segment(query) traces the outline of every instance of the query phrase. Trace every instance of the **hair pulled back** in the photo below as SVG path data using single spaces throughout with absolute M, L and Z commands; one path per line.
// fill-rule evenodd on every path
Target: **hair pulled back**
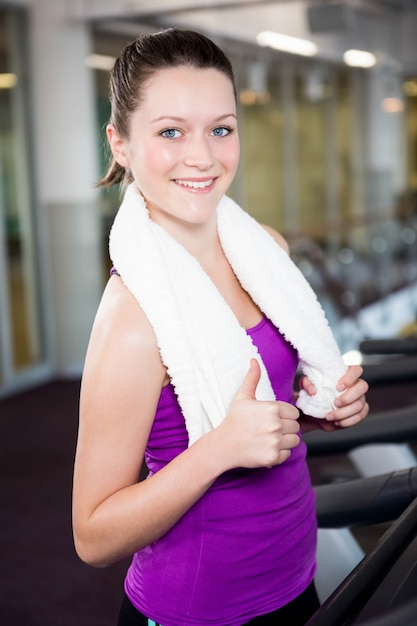
M 128 138 L 131 115 L 140 106 L 146 84 L 158 70 L 187 66 L 200 69 L 216 69 L 223 73 L 231 80 L 236 98 L 233 69 L 229 60 L 222 50 L 211 40 L 205 36 L 194 31 L 170 28 L 160 32 L 140 36 L 125 47 L 116 60 L 110 74 L 110 95 L 111 113 L 110 122 L 121 137 Z M 122 183 L 127 184 L 133 181 L 132 174 L 123 167 L 112 157 L 108 171 L 98 183 L 97 187 L 106 187 Z

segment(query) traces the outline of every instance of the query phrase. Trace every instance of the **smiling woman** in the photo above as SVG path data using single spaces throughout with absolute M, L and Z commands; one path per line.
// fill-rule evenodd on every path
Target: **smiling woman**
M 118 164 L 130 172 L 146 200 L 152 219 L 172 233 L 178 219 L 193 222 L 206 221 L 210 215 L 214 217 L 216 206 L 230 185 L 236 171 L 239 159 L 239 144 L 236 115 L 236 105 L 232 83 L 229 78 L 216 69 L 203 69 L 184 66 L 157 71 L 151 81 L 151 89 L 146 89 L 141 99 L 141 105 L 130 115 L 129 136 L 124 137 L 118 133 L 114 124 L 108 124 L 107 134 L 112 152 Z M 166 95 L 171 92 L 168 106 Z
M 214 43 L 199 33 L 171 29 L 139 38 L 124 48 L 111 73 L 112 114 L 106 131 L 114 160 L 99 185 L 125 184 L 125 195 L 110 234 L 110 253 L 115 266 L 104 293 L 91 334 L 82 381 L 79 431 L 74 472 L 73 521 L 75 544 L 80 558 L 99 568 L 133 554 L 126 578 L 124 599 L 118 626 L 158 623 L 167 626 L 240 626 L 244 624 L 304 624 L 319 605 L 314 586 L 316 536 L 314 497 L 306 462 L 306 449 L 300 435 L 301 428 L 331 430 L 359 423 L 368 412 L 360 366 L 345 368 L 319 304 L 289 256 L 283 238 L 271 229 L 266 230 L 225 195 L 235 174 L 240 156 L 233 71 L 226 56 Z M 307 313 L 300 338 L 291 343 L 283 336 L 298 312 L 300 298 Z M 294 380 L 299 361 L 311 366 L 298 398 L 294 395 Z M 137 482 L 144 457 L 149 471 L 146 481 Z M 323 339 L 316 359 L 311 362 L 316 337 Z M 301 415 L 296 405 L 313 409 Z

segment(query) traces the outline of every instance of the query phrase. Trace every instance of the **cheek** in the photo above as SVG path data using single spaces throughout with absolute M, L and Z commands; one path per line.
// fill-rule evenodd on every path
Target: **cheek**
M 141 156 L 141 161 L 144 168 L 153 170 L 161 173 L 172 166 L 178 159 L 178 150 L 176 150 L 174 145 L 167 145 L 162 142 L 158 142 L 155 144 L 148 145 Z
M 224 161 L 227 162 L 228 168 L 235 171 L 238 167 L 240 156 L 240 146 L 239 141 L 237 138 L 229 147 L 229 148 L 224 154 Z
M 135 156 L 132 162 L 134 177 L 144 196 L 148 199 L 160 193 L 164 188 L 162 183 L 171 178 L 171 173 L 178 160 L 173 157 L 172 150 L 159 146 L 147 146 L 145 150 L 136 152 Z

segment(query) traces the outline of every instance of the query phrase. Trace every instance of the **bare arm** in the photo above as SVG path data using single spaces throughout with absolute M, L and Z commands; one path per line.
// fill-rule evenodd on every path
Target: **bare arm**
M 283 462 L 298 443 L 298 411 L 290 405 L 277 402 L 258 402 L 253 397 L 259 377 L 259 369 L 255 360 L 223 423 L 217 428 L 203 437 L 149 479 L 138 483 L 139 472 L 161 389 L 166 379 L 166 372 L 161 362 L 153 332 L 140 308 L 118 278 L 113 277 L 107 287 L 95 321 L 87 354 L 81 392 L 79 432 L 74 472 L 73 505 L 73 525 L 75 544 L 79 557 L 97 567 L 105 566 L 129 555 L 165 534 L 204 493 L 221 473 L 236 466 L 253 467 L 272 465 Z
M 112 278 L 104 294 L 93 329 L 87 354 L 82 384 L 80 403 L 80 420 L 74 474 L 73 505 L 73 524 L 76 549 L 82 559 L 94 565 L 102 566 L 126 556 L 166 532 L 207 488 L 221 470 L 211 466 L 212 455 L 197 449 L 210 444 L 208 439 L 184 454 L 180 462 L 170 464 L 169 473 L 162 471 L 149 480 L 138 483 L 140 468 L 160 393 L 166 374 L 160 359 L 153 333 L 143 313 L 118 278 Z M 194 481 L 185 480 L 192 474 Z

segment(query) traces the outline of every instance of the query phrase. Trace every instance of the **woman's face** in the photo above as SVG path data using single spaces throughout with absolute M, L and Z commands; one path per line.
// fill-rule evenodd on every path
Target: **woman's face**
M 140 107 L 133 113 L 130 123 L 130 136 L 124 141 L 109 126 L 108 135 L 115 159 L 123 166 L 130 169 L 137 184 L 146 200 L 152 219 L 167 227 L 170 222 L 185 222 L 189 224 L 201 224 L 215 218 L 215 209 L 220 199 L 230 185 L 237 169 L 239 157 L 239 143 L 233 85 L 226 75 L 216 69 L 198 69 L 187 66 L 158 70 L 147 84 Z

